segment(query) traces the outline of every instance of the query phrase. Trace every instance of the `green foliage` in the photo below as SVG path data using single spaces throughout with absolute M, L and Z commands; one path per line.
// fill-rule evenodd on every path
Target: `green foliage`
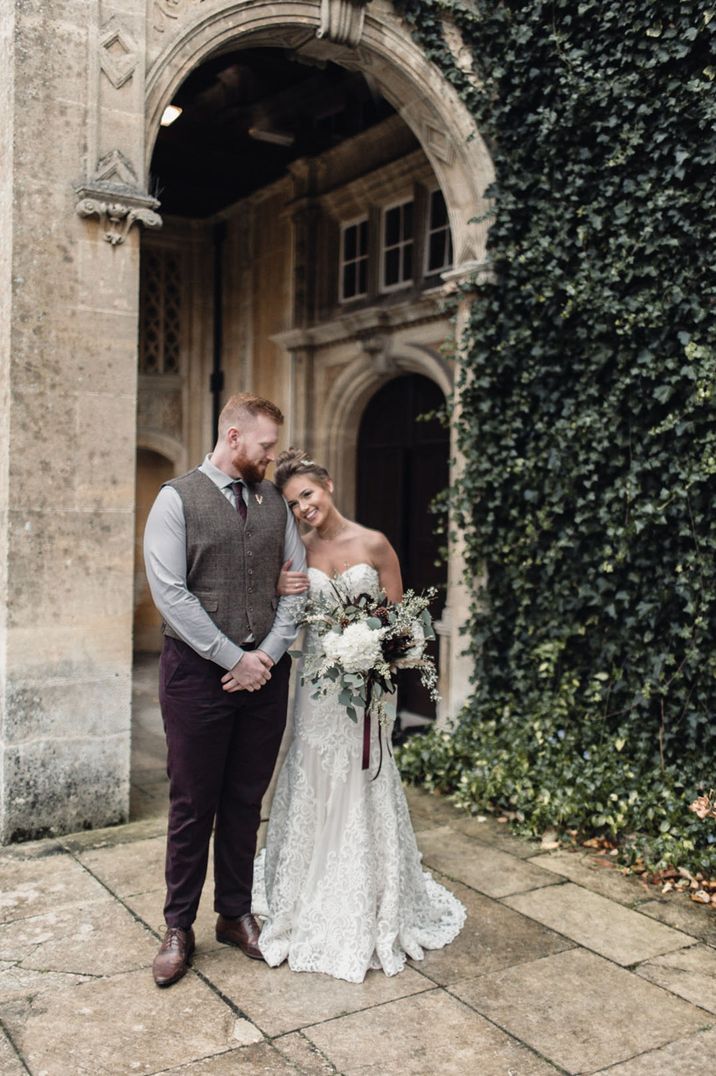
M 641 831 L 649 860 L 716 865 L 715 829 L 686 811 L 699 788 L 713 786 L 716 700 L 716 285 L 713 245 L 716 228 L 716 13 L 709 3 L 632 0 L 474 0 L 467 6 L 430 0 L 404 0 L 403 14 L 423 48 L 462 95 L 493 155 L 497 178 L 489 243 L 492 279 L 478 290 L 472 307 L 461 386 L 463 413 L 459 434 L 467 468 L 452 498 L 457 522 L 467 541 L 467 575 L 488 580 L 474 604 L 468 638 L 476 668 L 474 693 L 453 738 L 434 733 L 401 751 L 404 774 L 447 792 L 472 809 L 491 803 L 514 808 L 532 833 L 554 824 L 621 835 Z M 443 33 L 445 17 L 458 27 L 474 58 L 475 80 L 457 67 Z

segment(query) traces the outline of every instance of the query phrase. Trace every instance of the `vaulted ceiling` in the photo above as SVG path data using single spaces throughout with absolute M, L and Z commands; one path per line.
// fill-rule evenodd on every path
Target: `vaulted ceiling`
M 281 177 L 294 159 L 318 154 L 393 114 L 391 106 L 371 88 L 363 76 L 329 63 L 305 62 L 286 50 L 261 48 L 224 52 L 201 65 L 185 80 L 172 101 L 184 111 L 171 126 L 160 128 L 152 161 L 152 185 L 165 213 L 204 218 Z

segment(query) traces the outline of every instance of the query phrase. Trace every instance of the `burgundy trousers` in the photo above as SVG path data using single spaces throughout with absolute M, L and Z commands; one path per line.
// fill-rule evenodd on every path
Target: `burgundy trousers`
M 183 642 L 166 636 L 160 662 L 159 695 L 167 743 L 170 799 L 166 860 L 167 895 L 164 910 L 167 925 L 188 929 L 195 919 L 206 874 L 211 833 L 214 826 L 215 911 L 234 918 L 250 911 L 253 870 L 262 799 L 271 779 L 286 722 L 290 661 L 287 655 L 271 670 L 271 680 L 258 691 L 224 692 L 220 681 L 225 669 L 204 659 Z

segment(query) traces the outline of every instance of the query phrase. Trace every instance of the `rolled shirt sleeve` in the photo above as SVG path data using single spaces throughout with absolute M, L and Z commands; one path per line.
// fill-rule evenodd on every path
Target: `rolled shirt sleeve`
M 163 618 L 179 636 L 202 657 L 215 663 L 228 670 L 234 667 L 245 652 L 218 629 L 197 598 L 187 587 L 186 526 L 182 501 L 177 491 L 169 486 L 163 486 L 149 513 L 144 535 L 144 556 L 146 573 L 153 600 Z
M 258 647 L 276 663 L 280 660 L 298 635 L 298 623 L 306 601 L 305 595 L 283 596 L 279 599 L 275 617 L 270 632 Z M 287 516 L 285 533 L 283 558 L 284 562 L 291 560 L 293 571 L 306 572 L 306 559 L 305 548 L 301 539 L 292 513 L 287 504 Z

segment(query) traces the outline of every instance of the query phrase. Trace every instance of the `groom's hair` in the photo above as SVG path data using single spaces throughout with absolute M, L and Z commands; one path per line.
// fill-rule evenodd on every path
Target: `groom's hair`
M 282 425 L 284 421 L 284 416 L 278 407 L 270 401 L 252 393 L 240 393 L 231 396 L 223 408 L 219 416 L 218 425 L 219 435 L 223 436 L 230 427 L 234 426 L 238 428 L 248 423 L 261 413 L 269 418 L 278 425 Z

